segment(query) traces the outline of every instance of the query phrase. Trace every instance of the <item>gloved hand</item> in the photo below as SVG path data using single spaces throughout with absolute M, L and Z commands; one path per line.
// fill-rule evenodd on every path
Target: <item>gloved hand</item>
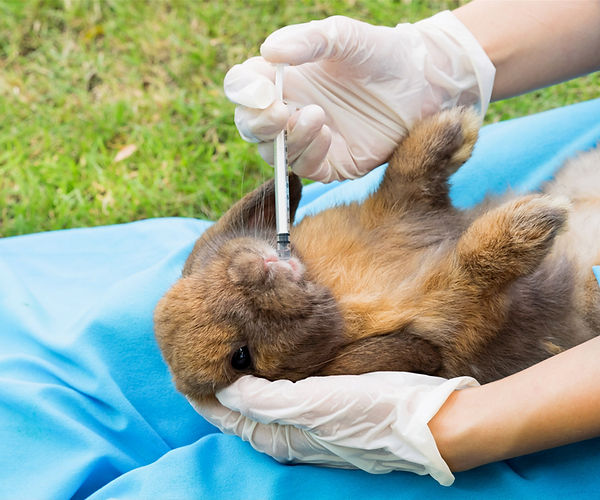
M 280 462 L 318 464 L 342 468 L 359 468 L 372 473 L 385 473 L 396 470 L 410 471 L 419 474 L 429 474 L 442 485 L 451 485 L 454 478 L 439 452 L 427 424 L 455 389 L 478 385 L 470 376 L 448 379 L 404 372 L 374 372 L 361 375 L 346 375 L 308 378 L 294 383 L 283 380 L 273 382 L 247 375 L 216 394 L 219 402 L 191 402 L 198 412 L 224 432 L 238 435 L 256 449 L 273 457 Z
M 495 68 L 475 38 L 454 15 L 447 11 L 413 24 L 401 24 L 395 27 L 376 26 L 339 16 L 283 28 L 270 35 L 261 47 L 262 57 L 255 57 L 231 68 L 225 78 L 224 87 L 227 97 L 236 104 L 235 121 L 243 139 L 259 143 L 259 152 L 267 162 L 273 163 L 273 138 L 286 126 L 288 133 L 288 157 L 293 170 L 301 176 L 327 182 L 338 179 L 359 177 L 387 160 L 396 145 L 415 121 L 442 109 L 457 105 L 477 105 L 484 116 L 490 100 Z M 275 98 L 274 67 L 271 63 L 286 63 L 283 91 L 285 104 Z

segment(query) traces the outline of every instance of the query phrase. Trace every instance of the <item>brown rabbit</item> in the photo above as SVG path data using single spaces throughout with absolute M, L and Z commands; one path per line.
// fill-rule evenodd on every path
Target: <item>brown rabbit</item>
M 599 292 L 591 267 L 597 262 L 600 250 L 600 154 L 568 165 L 545 189 L 546 195 L 509 195 L 467 211 L 454 209 L 448 195 L 448 178 L 470 155 L 478 133 L 479 119 L 473 112 L 459 108 L 442 112 L 417 124 L 394 152 L 379 189 L 363 203 L 336 207 L 306 218 L 291 229 L 292 260 L 280 261 L 275 252 L 274 188 L 271 181 L 243 198 L 199 238 L 183 269 L 182 276 L 160 301 L 155 312 L 155 333 L 178 389 L 191 399 L 207 397 L 244 374 L 296 380 L 312 375 L 355 374 L 380 370 L 412 371 L 443 376 L 472 375 L 482 383 L 506 376 L 600 333 Z M 301 195 L 301 183 L 295 175 L 289 176 L 292 219 Z

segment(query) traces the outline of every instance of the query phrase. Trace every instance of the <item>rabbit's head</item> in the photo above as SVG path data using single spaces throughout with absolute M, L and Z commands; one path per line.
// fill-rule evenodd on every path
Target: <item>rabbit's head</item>
M 221 219 L 201 236 L 186 263 L 181 277 L 160 301 L 155 312 L 155 330 L 158 341 L 179 390 L 192 399 L 208 396 L 247 373 L 270 379 L 283 378 L 297 380 L 313 374 L 334 357 L 335 353 L 344 342 L 342 319 L 334 298 L 328 289 L 311 280 L 299 256 L 295 255 L 292 242 L 292 258 L 288 261 L 279 259 L 275 250 L 274 182 L 268 182 L 234 205 Z M 292 219 L 301 195 L 301 182 L 294 174 L 289 178 L 291 214 Z

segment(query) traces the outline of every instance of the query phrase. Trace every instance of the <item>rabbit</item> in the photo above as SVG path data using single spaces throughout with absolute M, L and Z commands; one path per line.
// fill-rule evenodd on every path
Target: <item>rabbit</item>
M 246 373 L 266 378 L 296 380 L 315 375 L 356 374 L 380 370 L 409 371 L 445 377 L 469 375 L 484 383 L 502 378 L 597 335 L 600 331 L 599 289 L 591 268 L 600 260 L 600 151 L 596 151 L 571 162 L 537 194 L 508 193 L 467 210 L 458 210 L 450 202 L 448 178 L 469 158 L 479 133 L 480 117 L 468 108 L 453 108 L 424 119 L 414 125 L 392 154 L 379 188 L 362 203 L 350 203 L 307 216 L 291 228 L 292 258 L 288 261 L 279 259 L 276 252 L 274 185 L 271 180 L 242 198 L 198 239 L 183 269 L 181 277 L 156 305 L 154 320 L 156 338 L 178 389 L 192 401 L 208 398 Z M 303 186 L 297 175 L 289 174 L 290 215 L 293 222 Z

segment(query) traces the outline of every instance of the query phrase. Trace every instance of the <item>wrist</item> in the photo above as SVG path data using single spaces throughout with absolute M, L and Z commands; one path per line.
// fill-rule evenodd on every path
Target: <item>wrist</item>
M 430 428 L 442 457 L 453 472 L 468 470 L 478 466 L 513 456 L 511 452 L 521 435 L 518 419 L 509 418 L 497 409 L 496 388 L 491 384 L 455 391 L 429 423 Z
M 465 470 L 469 468 L 468 460 L 469 452 L 467 448 L 468 444 L 472 439 L 472 435 L 476 426 L 472 419 L 472 415 L 467 416 L 465 410 L 471 406 L 472 393 L 480 388 L 475 387 L 454 391 L 448 398 L 444 404 L 428 424 L 441 456 L 452 472 Z
M 430 75 L 428 79 L 433 87 L 437 87 L 445 99 L 453 105 L 474 105 L 479 107 L 481 116 L 484 116 L 490 101 L 494 84 L 495 68 L 487 54 L 470 30 L 451 11 L 444 11 L 422 21 L 415 23 L 415 27 L 419 30 L 427 50 L 429 59 L 433 62 L 433 66 L 444 75 L 440 78 L 435 75 Z M 452 86 L 446 88 L 448 80 L 445 76 L 451 76 Z

